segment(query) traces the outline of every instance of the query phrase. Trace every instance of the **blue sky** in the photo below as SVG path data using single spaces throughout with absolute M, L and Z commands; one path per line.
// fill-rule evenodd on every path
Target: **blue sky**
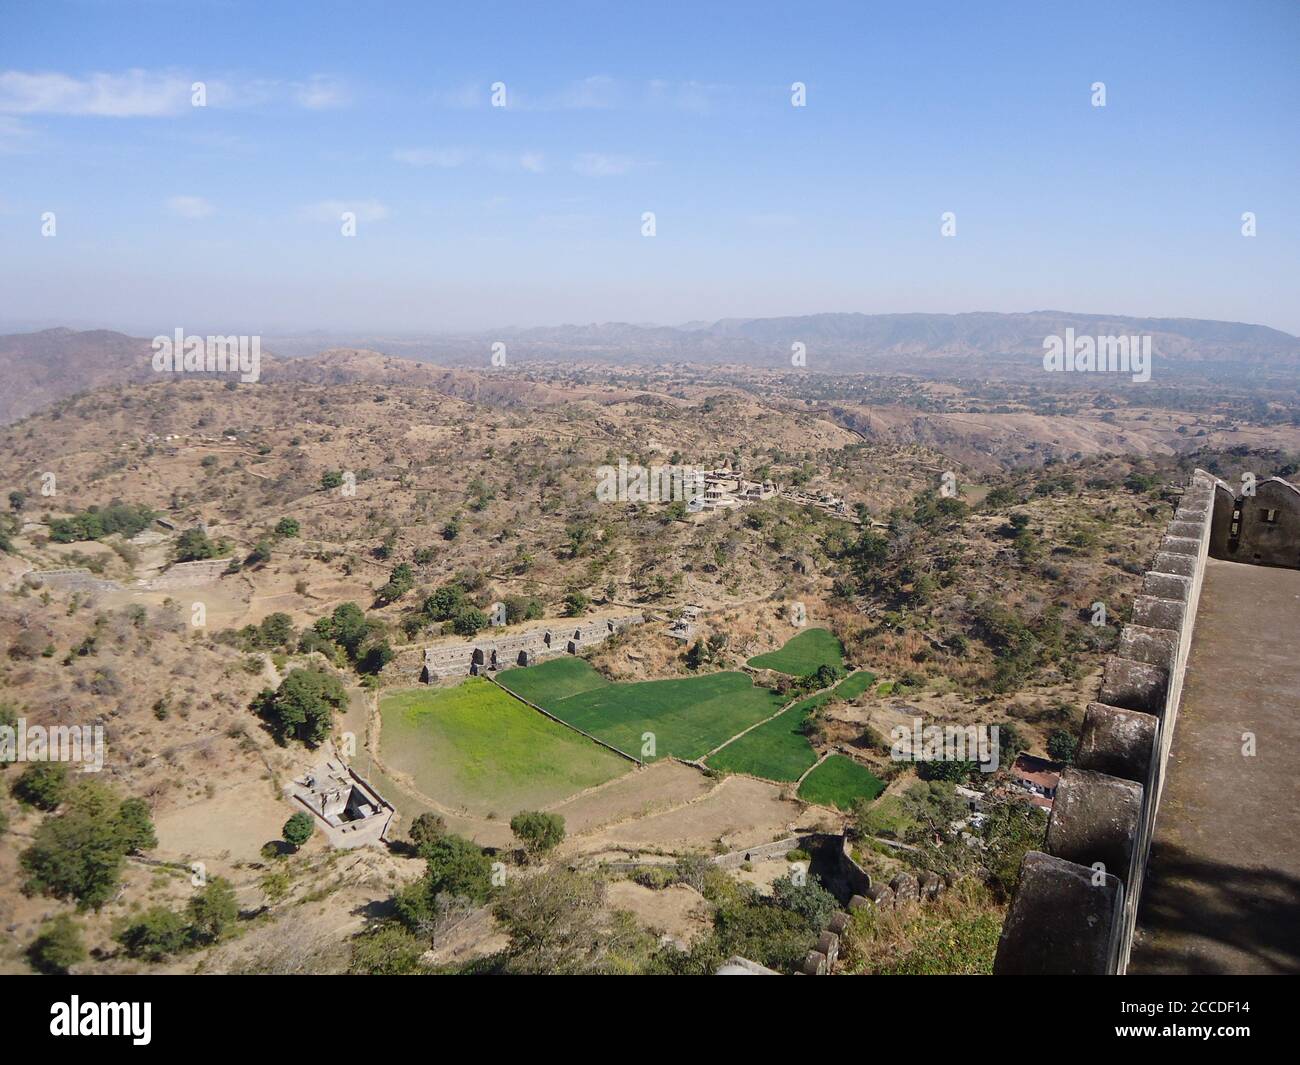
M 150 334 L 184 328 L 268 333 L 314 329 L 398 332 L 598 321 L 662 322 L 839 311 L 1067 310 L 1249 320 L 1300 334 L 1300 136 L 1300 5 L 1287 0 L 1222 3 L 672 3 L 298 4 L 8 1 L 0 11 L 0 323 L 101 325 Z M 358 215 L 357 236 L 340 235 L 340 211 Z M 190 106 L 191 82 L 207 85 L 208 107 Z M 505 83 L 507 107 L 489 106 L 492 83 Z M 794 81 L 807 84 L 807 107 L 790 106 Z M 41 214 L 55 212 L 57 236 L 41 236 Z M 1258 236 L 1240 235 L 1245 211 L 1257 215 Z M 1091 106 L 1091 84 L 1106 84 L 1106 107 Z M 956 214 L 956 236 L 940 236 L 943 212 Z M 644 211 L 655 212 L 656 236 L 640 235 Z

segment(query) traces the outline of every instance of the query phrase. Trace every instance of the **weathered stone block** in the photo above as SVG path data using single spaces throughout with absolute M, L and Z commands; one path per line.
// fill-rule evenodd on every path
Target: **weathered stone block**
M 1169 535 L 1174 537 L 1194 539 L 1198 542 L 1206 526 L 1200 522 L 1189 522 L 1173 520 L 1166 530 Z
M 1197 523 L 1208 521 L 1212 510 L 1212 504 L 1208 501 L 1199 501 L 1181 504 L 1176 511 L 1173 520 Z
M 895 894 L 891 887 L 885 885 L 875 884 L 867 891 L 867 897 L 878 910 L 891 910 L 895 908 Z
M 873 905 L 873 901 L 862 895 L 854 894 L 849 901 L 849 911 L 854 912 L 863 909 L 869 908 Z
M 828 970 L 826 956 L 818 951 L 812 950 L 807 953 L 801 967 L 802 973 L 806 975 L 825 975 Z
M 896 904 L 918 901 L 919 897 L 919 884 L 916 877 L 909 873 L 904 872 L 898 874 L 891 880 L 890 884 L 895 896 Z
M 1079 768 L 1145 784 L 1147 779 L 1158 728 L 1158 718 L 1150 714 L 1094 702 L 1087 705 L 1075 763 Z
M 1022 861 L 1019 884 L 1002 930 L 994 967 L 995 975 L 1105 974 L 1114 972 L 1117 964 L 1123 893 L 1122 881 L 1106 872 L 1095 879 L 1092 869 L 1036 851 L 1027 853 Z
M 1120 657 L 1171 670 L 1175 661 L 1180 634 L 1175 630 L 1151 628 L 1130 624 L 1122 628 L 1116 652 Z
M 1157 553 L 1152 565 L 1152 571 L 1173 574 L 1189 578 L 1195 575 L 1197 559 L 1193 556 L 1182 554 L 1176 554 L 1163 551 Z
M 1160 667 L 1112 655 L 1106 659 L 1098 701 L 1113 706 L 1150 713 L 1159 716 L 1163 714 L 1168 682 L 1168 672 Z
M 828 970 L 833 966 L 838 958 L 840 938 L 837 934 L 829 931 L 823 931 L 819 937 L 817 951 L 825 956 Z
M 827 926 L 827 930 L 838 935 L 843 935 L 850 922 L 850 918 L 848 914 L 842 911 L 838 911 L 831 916 Z
M 1171 533 L 1162 538 L 1159 551 L 1174 554 L 1190 555 L 1194 557 L 1198 555 L 1200 550 L 1200 541 L 1199 536 L 1195 537 L 1178 536 Z
M 931 900 L 937 898 L 944 889 L 944 881 L 940 876 L 932 872 L 925 872 L 919 876 L 919 889 L 922 900 Z
M 1046 851 L 1057 857 L 1091 867 L 1097 863 L 1127 883 L 1133 851 L 1142 814 L 1143 786 L 1135 782 L 1092 771 L 1068 768 L 1062 773 L 1054 801 L 1046 839 Z
M 1186 609 L 1186 604 L 1178 600 L 1143 595 L 1134 600 L 1131 619 L 1133 624 L 1147 628 L 1181 631 Z
M 1188 577 L 1171 573 L 1151 571 L 1146 574 L 1142 587 L 1143 594 L 1155 597 L 1173 599 L 1184 602 L 1190 599 L 1192 580 Z

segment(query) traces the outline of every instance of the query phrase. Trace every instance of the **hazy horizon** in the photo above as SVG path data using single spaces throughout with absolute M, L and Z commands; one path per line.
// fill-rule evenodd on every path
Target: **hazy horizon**
M 505 2 L 486 13 L 399 5 L 355 27 L 335 3 L 305 11 L 246 4 L 103 5 L 76 1 L 10 8 L 0 16 L 0 292 L 0 319 L 138 330 L 176 326 L 262 333 L 443 333 L 595 322 L 675 323 L 825 313 L 953 313 L 1063 307 L 1097 313 L 1250 322 L 1300 334 L 1294 253 L 1300 230 L 1291 205 L 1300 170 L 1293 118 L 1300 108 L 1300 8 L 1262 0 L 1232 7 L 1204 3 L 1098 4 L 1074 11 L 1018 1 L 982 11 L 944 3 L 886 11 L 839 3 L 798 11 L 777 4 L 711 7 L 659 3 L 635 13 L 574 3 L 562 14 Z M 342 235 L 344 212 L 355 218 L 356 236 Z

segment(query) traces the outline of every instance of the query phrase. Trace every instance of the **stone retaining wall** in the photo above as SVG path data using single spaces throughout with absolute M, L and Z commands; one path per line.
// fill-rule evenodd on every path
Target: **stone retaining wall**
M 1107 659 L 1098 699 L 1087 706 L 1075 765 L 1062 773 L 1047 831 L 1044 851 L 1029 851 L 1022 863 L 1019 882 L 1001 934 L 994 970 L 1006 974 L 1123 974 L 1127 968 L 1146 865 L 1177 716 L 1215 512 L 1216 493 L 1222 499 L 1222 483 L 1198 468 L 1183 496 L 1134 604 L 1131 622 L 1122 629 L 1116 652 Z
M 488 632 L 462 643 L 425 648 L 422 679 L 429 682 L 442 678 L 482 674 L 519 666 L 528 666 L 546 657 L 565 653 L 576 654 L 588 647 L 596 646 L 627 626 L 642 623 L 645 618 L 639 613 L 604 619 L 567 622 L 494 638 Z

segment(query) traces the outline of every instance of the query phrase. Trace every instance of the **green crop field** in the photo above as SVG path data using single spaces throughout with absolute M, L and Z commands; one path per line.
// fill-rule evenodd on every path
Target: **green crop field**
M 845 755 L 833 754 L 807 776 L 799 789 L 798 796 L 806 801 L 848 810 L 858 798 L 873 799 L 884 790 L 885 784 L 867 769 Z
M 811 712 L 830 698 L 825 692 L 795 704 L 775 718 L 766 722 L 716 753 L 706 761 L 710 767 L 722 771 L 743 773 L 779 782 L 795 782 L 818 758 L 808 739 L 800 730 Z
M 569 723 L 630 754 L 641 757 L 644 732 L 654 733 L 656 750 L 644 760 L 653 760 L 670 754 L 685 759 L 697 759 L 725 740 L 780 709 L 782 699 L 775 693 L 754 685 L 746 673 L 724 672 L 683 678 L 630 683 L 611 683 L 602 678 L 586 661 L 575 658 L 559 658 L 531 667 L 508 670 L 498 676 L 499 683 Z
M 580 657 L 562 657 L 552 659 L 532 667 L 511 669 L 497 674 L 497 682 L 524 698 L 549 710 L 552 703 L 586 691 L 608 686 L 609 682 Z
M 468 678 L 453 689 L 412 689 L 385 696 L 381 701 L 381 754 L 388 767 L 411 777 L 420 791 L 444 803 L 482 815 L 494 813 L 505 820 L 521 810 L 538 808 L 629 771 L 631 763 L 531 709 L 482 678 Z
M 756 656 L 747 662 L 752 668 L 769 669 L 795 676 L 802 676 L 814 672 L 822 665 L 843 666 L 843 648 L 841 642 L 829 630 L 822 628 L 812 628 L 801 632 L 785 643 L 779 650 Z
M 855 672 L 841 682 L 834 690 L 837 696 L 847 701 L 851 701 L 868 689 L 876 680 L 875 674 L 865 670 Z

